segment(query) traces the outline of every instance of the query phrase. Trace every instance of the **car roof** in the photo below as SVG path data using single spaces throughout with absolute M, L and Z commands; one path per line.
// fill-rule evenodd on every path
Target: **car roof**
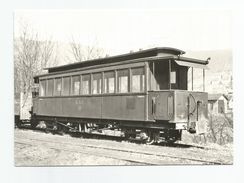
M 177 48 L 165 47 L 157 47 L 155 48 L 148 49 L 144 50 L 141 50 L 136 52 L 132 52 L 124 54 L 113 56 L 108 56 L 103 58 L 99 58 L 91 60 L 88 60 L 80 62 L 53 67 L 47 68 L 44 69 L 49 71 L 48 72 L 48 73 L 57 72 L 63 71 L 70 70 L 77 68 L 87 67 L 91 66 L 104 64 L 111 63 L 121 62 L 123 61 L 136 59 L 141 58 L 151 57 L 158 56 L 174 56 L 181 55 L 185 53 L 183 50 L 175 49 Z

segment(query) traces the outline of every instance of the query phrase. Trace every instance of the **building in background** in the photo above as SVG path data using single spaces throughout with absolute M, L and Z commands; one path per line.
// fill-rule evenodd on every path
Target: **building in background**
M 223 113 L 227 113 L 228 111 L 228 98 L 223 94 L 209 94 L 208 97 L 208 109 L 209 113 L 216 114 Z

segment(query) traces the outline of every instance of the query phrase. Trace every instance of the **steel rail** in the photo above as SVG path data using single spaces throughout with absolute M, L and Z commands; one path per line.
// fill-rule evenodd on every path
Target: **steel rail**
M 61 147 L 57 147 L 50 145 L 48 145 L 48 147 L 49 149 L 60 150 L 68 152 L 77 153 L 86 154 L 95 156 L 99 157 L 103 156 L 101 157 L 109 158 L 113 159 L 120 160 L 132 163 L 135 163 L 137 165 L 159 165 L 154 163 L 149 163 L 143 160 L 131 160 L 133 159 L 119 157 L 106 155 L 107 154 L 101 153 L 95 152 L 95 153 L 90 150 L 83 150 L 85 149 L 80 150 L 76 150 L 68 148 Z M 19 141 L 14 143 L 18 144 L 32 146 L 36 146 L 34 145 L 30 142 L 25 142 L 21 141 L 20 143 Z

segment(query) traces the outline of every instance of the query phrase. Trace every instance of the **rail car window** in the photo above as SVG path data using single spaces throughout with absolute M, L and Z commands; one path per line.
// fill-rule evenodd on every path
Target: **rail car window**
M 125 93 L 129 91 L 129 87 L 128 89 L 129 83 L 129 73 L 128 69 L 124 69 L 122 70 L 118 70 L 118 92 L 121 93 Z
M 109 71 L 111 72 L 105 72 L 104 75 L 104 93 L 114 93 L 115 91 L 115 72 L 113 71 Z
M 93 74 L 93 79 L 92 84 L 93 82 L 92 89 L 92 94 L 100 94 L 101 92 L 101 88 L 102 74 L 100 73 L 95 73 L 97 74 Z
M 72 76 L 72 95 L 79 95 L 80 87 L 80 76 Z
M 41 80 L 40 83 L 40 87 L 39 87 L 40 89 L 39 94 L 40 92 L 40 96 L 45 96 L 46 84 L 46 80 Z
M 133 68 L 132 71 L 132 92 L 143 92 L 145 89 L 145 77 L 144 68 L 142 67 L 140 68 Z
M 91 79 L 90 75 L 82 75 L 82 86 L 81 90 L 82 94 L 89 94 L 90 92 L 90 88 L 91 86 L 90 81 L 90 77 Z
M 54 96 L 60 96 L 61 94 L 61 78 L 55 78 L 54 82 L 55 80 L 54 85 Z
M 172 84 L 176 84 L 176 71 L 171 71 L 170 76 L 170 83 Z
M 46 96 L 52 96 L 53 95 L 54 81 L 53 79 L 48 79 L 47 82 L 47 89 Z
M 172 62 L 171 68 L 170 79 L 171 89 L 174 89 L 187 90 L 187 83 L 188 85 L 187 78 L 187 74 L 188 68 L 185 66 L 180 66 L 174 62 Z
M 69 95 L 70 91 L 70 77 L 63 77 L 63 83 L 62 87 L 63 85 L 62 90 L 62 95 L 65 96 Z

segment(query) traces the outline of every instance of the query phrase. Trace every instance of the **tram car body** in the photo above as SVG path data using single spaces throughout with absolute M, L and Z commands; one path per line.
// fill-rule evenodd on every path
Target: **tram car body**
M 39 92 L 34 93 L 33 97 L 32 120 L 32 124 L 37 124 L 38 121 L 55 122 L 59 124 L 76 126 L 79 131 L 87 131 L 89 125 L 99 127 L 112 126 L 123 131 L 126 137 L 135 136 L 136 130 L 150 142 L 161 136 L 167 140 L 180 140 L 182 130 L 187 130 L 192 133 L 198 132 L 201 126 L 207 119 L 207 98 L 208 96 L 206 92 L 192 91 L 188 91 L 188 71 L 190 67 L 195 67 L 205 69 L 209 61 L 183 57 L 184 51 L 178 49 L 165 47 L 160 47 L 121 55 L 102 58 L 49 68 L 47 74 L 39 75 L 34 78 L 36 84 L 39 84 Z

